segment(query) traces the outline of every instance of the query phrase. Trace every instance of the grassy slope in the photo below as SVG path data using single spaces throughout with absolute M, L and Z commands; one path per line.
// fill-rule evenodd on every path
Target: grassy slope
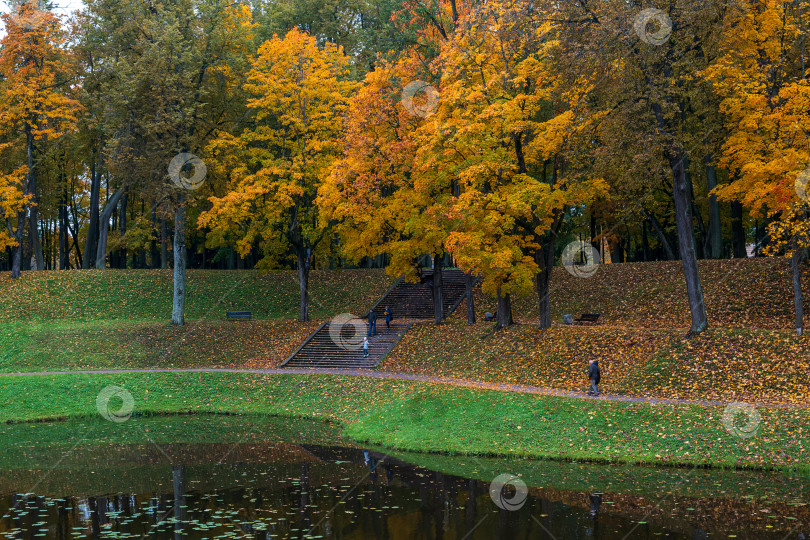
M 551 306 L 552 320 L 561 323 L 563 314 L 600 313 L 602 324 L 655 328 L 689 328 L 690 318 L 681 261 L 648 263 L 630 263 L 600 266 L 595 274 L 588 278 L 576 278 L 562 268 L 555 268 L 552 278 Z M 788 259 L 761 258 L 757 259 L 710 260 L 698 261 L 708 317 L 712 326 L 747 328 L 790 329 L 793 323 L 793 300 Z M 531 322 L 537 319 L 537 295 L 533 294 L 513 299 L 513 309 L 517 322 Z M 482 311 L 495 309 L 494 297 L 479 297 L 478 304 Z M 805 265 L 804 284 L 810 283 L 810 265 Z M 805 313 L 810 309 L 810 295 L 805 295 Z
M 602 392 L 687 399 L 808 404 L 807 389 L 810 385 L 810 370 L 807 363 L 808 339 L 785 331 L 730 329 L 711 329 L 691 340 L 685 340 L 683 330 L 663 330 L 610 327 L 555 327 L 544 331 L 533 325 L 518 325 L 496 332 L 491 325 L 467 326 L 465 322 L 456 321 L 437 327 L 425 324 L 413 327 L 382 364 L 379 369 L 404 372 L 435 374 L 489 381 L 520 383 L 571 390 L 585 390 L 587 386 L 586 372 L 588 359 L 599 359 L 602 371 Z
M 469 328 L 462 322 L 466 309 L 463 303 L 448 325 L 437 329 L 427 325 L 414 327 L 381 367 L 387 369 L 526 383 L 574 390 L 583 389 L 583 367 L 589 358 L 600 358 L 604 370 L 604 391 L 638 395 L 727 400 L 806 403 L 804 388 L 810 386 L 810 376 L 800 360 L 806 356 L 807 342 L 790 334 L 791 296 L 787 261 L 766 259 L 700 262 L 711 330 L 692 342 L 682 340 L 688 316 L 679 262 L 606 265 L 590 278 L 575 278 L 562 269 L 555 269 L 552 300 L 555 328 L 544 332 L 527 323 L 496 333 L 485 323 Z M 312 273 L 312 323 L 295 323 L 298 295 L 296 276 L 292 272 L 218 271 L 189 271 L 188 325 L 179 329 L 168 324 L 172 280 L 168 271 L 150 270 L 24 273 L 18 282 L 0 276 L 0 371 L 18 371 L 86 368 L 231 366 L 273 367 L 287 357 L 324 317 L 343 312 L 362 312 L 382 295 L 392 280 L 379 270 L 351 270 Z M 563 312 L 600 311 L 604 324 L 594 328 L 571 328 L 559 324 Z M 514 299 L 516 320 L 529 323 L 536 316 L 534 296 Z M 247 322 L 222 321 L 226 309 L 250 309 L 259 320 Z M 478 312 L 492 308 L 490 299 L 478 293 Z
M 264 367 L 280 363 L 316 328 L 320 319 L 343 312 L 363 313 L 386 291 L 393 281 L 382 272 L 373 270 L 315 271 L 311 277 L 310 312 L 315 322 L 301 324 L 290 320 L 297 318 L 299 297 L 297 278 L 294 272 L 220 271 L 189 270 L 186 311 L 187 325 L 181 329 L 168 324 L 171 314 L 171 273 L 165 270 L 109 270 L 25 273 L 17 282 L 4 275 L 0 279 L 0 371 L 30 371 L 90 368 L 227 366 Z M 226 310 L 251 310 L 257 320 L 230 322 L 223 319 Z
M 170 270 L 77 270 L 65 271 L 26 272 L 16 282 L 7 274 L 0 275 L 0 320 L 10 321 L 29 320 L 36 321 L 69 320 L 75 322 L 120 319 L 131 320 L 170 321 L 172 305 L 172 275 Z M 226 310 L 251 310 L 255 318 L 298 318 L 299 289 L 296 271 L 261 272 L 257 271 L 227 271 L 189 270 L 187 274 L 187 297 L 185 310 L 186 320 L 221 320 Z M 312 318 L 324 318 L 343 312 L 356 312 L 368 309 L 393 282 L 380 270 L 342 270 L 338 271 L 313 271 L 310 280 L 310 314 Z
M 169 270 L 28 271 L 18 280 L 11 280 L 8 274 L 0 274 L 0 321 L 33 320 L 107 321 L 112 319 L 168 321 L 171 314 L 171 275 Z M 680 261 L 656 263 L 631 263 L 601 266 L 592 278 L 575 278 L 563 269 L 555 268 L 552 283 L 552 317 L 555 322 L 561 321 L 563 313 L 601 312 L 603 324 L 641 327 L 682 328 L 690 322 Z M 792 323 L 792 294 L 787 260 L 779 259 L 748 259 L 744 260 L 699 261 L 707 309 L 712 326 L 744 328 L 789 329 Z M 222 271 L 190 270 L 188 274 L 187 320 L 220 320 L 227 309 L 251 309 L 257 318 L 296 318 L 298 314 L 298 284 L 295 272 Z M 318 318 L 330 317 L 342 312 L 362 312 L 378 299 L 393 281 L 381 270 L 342 270 L 338 271 L 314 271 L 311 280 L 311 317 Z M 517 322 L 531 322 L 537 318 L 536 294 L 513 298 L 513 309 Z M 481 312 L 494 309 L 494 299 L 479 293 L 477 306 Z M 804 279 L 810 280 L 809 264 Z
M 81 369 L 117 369 L 129 367 L 155 368 L 216 367 L 260 368 L 281 363 L 319 325 L 317 321 L 301 324 L 286 320 L 218 321 L 203 321 L 193 322 L 183 327 L 145 321 L 113 321 L 106 322 L 98 321 L 79 323 L 60 321 L 50 323 L 28 322 L 4 323 L 0 328 L 0 371 L 24 372 Z
M 426 324 L 413 328 L 390 354 L 380 369 L 446 375 L 492 381 L 504 381 L 583 391 L 588 386 L 584 374 L 589 358 L 601 360 L 604 392 L 689 399 L 733 400 L 808 404 L 806 388 L 810 387 L 810 370 L 807 365 L 808 337 L 796 337 L 792 330 L 792 299 L 787 262 L 778 258 L 699 262 L 711 329 L 692 341 L 683 339 L 690 322 L 680 262 L 605 265 L 591 278 L 575 278 L 562 269 L 554 269 L 552 300 L 553 329 L 543 332 L 531 323 L 536 321 L 536 296 L 514 298 L 513 308 L 517 325 L 496 333 L 490 324 L 467 327 L 465 303 L 461 305 L 449 324 L 436 328 Z M 596 327 L 568 327 L 561 323 L 563 313 L 599 312 L 601 324 Z M 479 293 L 476 306 L 480 318 L 482 311 L 494 309 L 494 300 Z
M 137 414 L 195 411 L 257 413 L 337 420 L 346 426 L 346 435 L 362 441 L 404 450 L 542 457 L 558 459 L 637 463 L 712 465 L 723 467 L 774 467 L 809 471 L 810 453 L 804 446 L 805 433 L 810 423 L 810 411 L 762 409 L 760 433 L 752 439 L 739 439 L 727 433 L 721 423 L 722 408 L 617 403 L 523 395 L 414 383 L 325 376 L 275 376 L 240 374 L 161 374 L 75 375 L 8 378 L 0 386 L 0 421 L 97 415 L 96 398 L 103 386 L 113 384 L 125 387 L 133 396 Z M 111 402 L 113 411 L 121 403 Z

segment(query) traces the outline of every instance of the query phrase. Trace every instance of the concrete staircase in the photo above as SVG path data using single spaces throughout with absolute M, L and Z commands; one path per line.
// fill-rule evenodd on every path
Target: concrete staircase
M 373 308 L 379 318 L 384 320 L 383 314 L 386 306 L 392 309 L 395 318 L 434 319 L 434 312 L 432 288 L 428 283 L 408 283 L 402 278 L 395 285 Z M 461 301 L 466 291 L 465 285 L 466 281 L 465 274 L 459 270 L 443 270 L 442 274 L 443 282 L 443 300 L 445 316 L 449 315 Z M 432 279 L 433 271 L 425 269 L 422 276 L 427 280 Z
M 415 322 L 432 320 L 434 316 L 432 290 L 428 283 L 407 283 L 401 278 L 372 309 L 378 314 L 377 335 L 369 338 L 369 356 L 364 359 L 362 349 L 362 338 L 367 335 L 368 323 L 364 313 L 352 318 L 345 314 L 336 317 L 320 326 L 280 367 L 370 369 L 379 364 L 401 337 Z M 449 315 L 460 303 L 465 293 L 465 274 L 457 270 L 443 270 L 443 300 L 445 316 Z M 394 316 L 390 329 L 386 328 L 383 312 L 386 306 L 392 309 Z M 432 270 L 423 270 L 426 281 L 432 276 Z
M 390 329 L 386 329 L 384 321 L 377 320 L 377 335 L 369 338 L 369 357 L 363 358 L 362 338 L 367 335 L 367 321 L 361 318 L 346 324 L 336 318 L 320 326 L 307 340 L 281 367 L 369 369 L 374 367 L 380 362 L 412 324 L 412 320 L 393 320 Z

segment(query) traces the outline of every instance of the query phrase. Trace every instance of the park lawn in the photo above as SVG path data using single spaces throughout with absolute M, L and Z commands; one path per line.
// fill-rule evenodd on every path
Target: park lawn
M 288 357 L 325 318 L 343 312 L 364 313 L 394 282 L 381 270 L 312 271 L 309 314 L 314 321 L 298 323 L 299 292 L 296 272 L 224 271 L 188 270 L 187 282 L 186 325 L 180 328 L 171 325 L 172 276 L 169 270 L 84 270 L 24 272 L 19 280 L 13 280 L 6 274 L 0 275 L 0 371 L 49 371 L 53 370 L 197 367 L 235 367 L 258 368 L 275 366 Z M 226 310 L 251 310 L 254 321 L 226 321 Z
M 151 368 L 239 367 L 244 368 L 262 368 L 275 366 L 284 361 L 319 325 L 319 321 L 302 322 L 273 319 L 242 321 L 194 321 L 180 327 L 165 323 L 116 319 L 108 321 L 77 322 L 67 321 L 36 322 L 32 321 L 7 321 L 0 325 L 0 372 L 14 372 Z
M 490 323 L 464 324 L 465 304 L 442 326 L 415 325 L 381 365 L 381 369 L 536 385 L 571 390 L 585 390 L 584 368 L 589 358 L 599 358 L 604 374 L 604 392 L 689 399 L 807 404 L 804 397 L 810 378 L 800 359 L 806 358 L 806 338 L 796 338 L 789 329 L 792 305 L 787 262 L 779 258 L 700 262 L 711 329 L 691 341 L 684 341 L 688 314 L 679 262 L 603 265 L 591 278 L 575 278 L 561 268 L 554 269 L 552 303 L 555 326 L 543 332 L 533 324 L 519 324 L 495 333 Z M 297 322 L 298 288 L 295 272 L 189 270 L 188 274 L 187 325 L 179 329 L 168 324 L 171 306 L 171 275 L 168 270 L 26 271 L 18 281 L 0 275 L 0 371 L 198 367 L 275 368 L 323 321 L 339 313 L 363 313 L 382 296 L 393 281 L 381 270 L 315 271 L 312 276 L 311 323 Z M 603 324 L 593 328 L 560 325 L 561 313 L 601 312 Z M 514 298 L 516 320 L 531 321 L 536 297 Z M 225 310 L 251 309 L 256 321 L 224 321 Z M 479 291 L 477 310 L 489 309 Z
M 810 453 L 803 443 L 810 424 L 810 410 L 761 408 L 758 435 L 747 439 L 732 436 L 721 424 L 724 408 L 615 402 L 530 395 L 452 387 L 443 385 L 337 376 L 212 373 L 151 373 L 98 375 L 9 376 L 0 387 L 0 422 L 98 416 L 96 398 L 106 385 L 120 385 L 133 395 L 136 415 L 195 412 L 214 413 L 251 413 L 330 420 L 344 425 L 345 435 L 358 441 L 399 450 L 461 454 L 511 456 L 599 462 L 644 463 L 697 466 L 810 470 Z M 113 398 L 110 409 L 117 409 L 121 402 Z M 126 430 L 128 422 L 122 422 L 119 429 Z
M 88 270 L 24 272 L 18 280 L 12 280 L 7 273 L 0 275 L 0 320 L 52 321 L 56 320 L 87 321 L 130 320 L 168 321 L 171 317 L 172 277 L 170 270 L 108 270 Z M 680 261 L 647 263 L 629 263 L 600 266 L 591 278 L 576 278 L 560 267 L 553 270 L 551 300 L 552 320 L 561 325 L 562 314 L 601 313 L 601 324 L 633 327 L 686 330 L 689 325 L 689 313 Z M 711 327 L 738 328 L 791 329 L 793 303 L 788 262 L 783 259 L 758 258 L 698 262 Z M 226 310 L 251 310 L 255 318 L 297 319 L 299 299 L 297 274 L 293 271 L 256 271 L 187 270 L 186 320 L 221 320 Z M 381 269 L 313 270 L 310 282 L 310 316 L 315 319 L 335 316 L 340 313 L 363 313 L 377 301 L 394 281 Z M 537 296 L 533 293 L 512 298 L 515 321 L 527 323 L 537 320 Z M 495 302 L 476 287 L 476 307 L 479 314 L 494 310 Z M 464 318 L 467 310 L 463 302 L 453 317 Z M 810 280 L 810 265 L 806 265 L 805 280 Z
M 601 391 L 608 393 L 681 399 L 769 403 L 808 404 L 806 389 L 810 386 L 810 372 L 806 363 L 807 337 L 799 337 L 789 331 L 712 328 L 690 340 L 684 339 L 684 331 L 640 328 L 557 326 L 542 331 L 537 325 L 516 325 L 496 332 L 491 324 L 468 325 L 457 319 L 438 327 L 427 324 L 413 326 L 380 366 L 381 370 L 475 379 L 490 382 L 507 382 L 576 391 L 586 391 L 588 382 L 585 374 L 589 358 L 599 360 L 602 372 Z
M 0 275 L 0 321 L 49 321 L 68 320 L 75 322 L 126 320 L 170 321 L 172 308 L 172 270 L 108 270 L 83 270 L 24 272 L 18 280 L 12 280 L 7 273 Z M 187 270 L 186 320 L 223 320 L 227 310 L 250 310 L 257 319 L 297 319 L 299 312 L 299 286 L 296 271 L 220 270 Z M 394 281 L 381 270 L 314 270 L 310 277 L 310 317 L 315 318 L 330 317 L 343 312 L 362 313 L 369 309 L 385 292 Z

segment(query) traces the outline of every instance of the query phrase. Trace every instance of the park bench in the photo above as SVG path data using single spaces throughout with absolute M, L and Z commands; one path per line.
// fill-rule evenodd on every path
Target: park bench
M 249 311 L 227 311 L 226 316 L 227 320 L 232 320 L 245 319 L 250 320 L 252 317 L 252 313 Z
M 580 324 L 593 325 L 597 324 L 600 314 L 587 313 L 583 313 L 580 318 L 574 319 L 574 324 Z

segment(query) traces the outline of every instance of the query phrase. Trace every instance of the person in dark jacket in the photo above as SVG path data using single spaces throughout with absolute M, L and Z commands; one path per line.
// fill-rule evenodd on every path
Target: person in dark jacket
M 589 363 L 588 373 L 588 377 L 590 381 L 590 389 L 587 394 L 597 396 L 600 394 L 598 387 L 601 377 L 601 371 L 597 360 L 590 360 Z
M 371 309 L 368 314 L 368 320 L 369 324 L 368 331 L 368 336 L 376 336 L 376 323 L 377 317 L 376 313 Z
M 390 329 L 390 323 L 393 318 L 392 310 L 388 307 L 386 307 L 384 312 L 385 316 L 385 320 L 387 328 Z

